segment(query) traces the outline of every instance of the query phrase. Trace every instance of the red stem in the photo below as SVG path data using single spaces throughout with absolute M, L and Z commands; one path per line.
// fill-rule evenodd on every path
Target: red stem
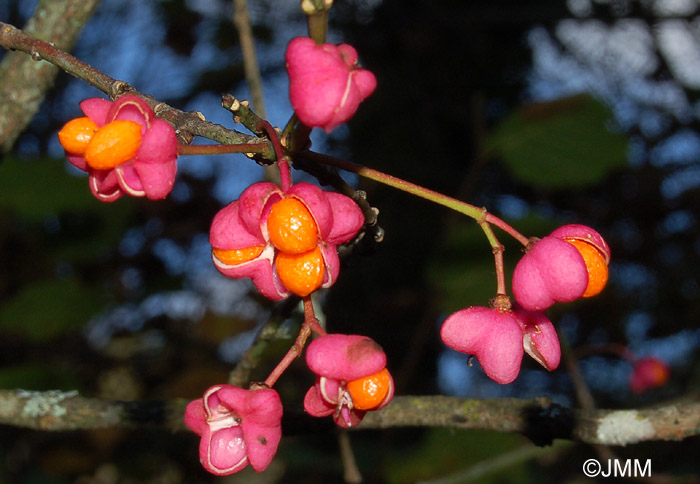
M 484 232 L 489 242 L 494 256 L 496 277 L 497 277 L 497 295 L 506 295 L 506 287 L 504 265 L 503 254 L 504 250 L 504 246 L 500 243 L 495 235 L 491 226 L 486 220 L 488 213 L 484 209 L 484 217 L 478 223 Z
M 524 246 L 526 246 L 530 243 L 530 239 L 522 234 L 516 230 L 506 222 L 490 213 L 486 212 L 484 217 L 484 221 L 497 227 L 504 231 L 510 235 Z
M 491 224 L 503 230 L 525 246 L 529 244 L 530 239 L 520 233 L 501 219 L 489 213 L 484 209 L 453 198 L 435 191 L 413 183 L 355 163 L 329 156 L 305 150 L 301 155 L 311 161 L 321 164 L 339 168 L 417 196 L 456 211 L 474 219 L 479 223 L 484 222 Z
M 327 333 L 320 325 L 317 318 L 316 318 L 312 300 L 310 296 L 303 297 L 304 313 L 305 319 L 304 324 L 310 326 L 311 330 L 320 336 L 326 335 Z
M 276 131 L 269 122 L 265 120 L 261 120 L 258 124 L 258 127 L 264 129 L 274 148 L 280 174 L 280 181 L 282 190 L 285 192 L 290 189 L 292 184 L 291 173 L 291 169 L 288 158 L 284 153 L 279 137 Z
M 304 311 L 304 320 L 296 340 L 282 359 L 269 375 L 264 383 L 267 387 L 271 388 L 296 358 L 300 356 L 308 338 L 313 331 L 322 337 L 326 332 L 318 323 L 310 296 L 303 297 Z

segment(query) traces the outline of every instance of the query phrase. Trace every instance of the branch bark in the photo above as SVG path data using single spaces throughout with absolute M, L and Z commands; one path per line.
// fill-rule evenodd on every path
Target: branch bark
M 17 427 L 48 431 L 60 431 L 113 428 L 133 428 L 141 426 L 156 427 L 178 430 L 185 428 L 182 419 L 187 402 L 183 400 L 128 402 L 82 397 L 75 391 L 64 392 L 55 390 L 43 392 L 20 390 L 0 390 L 0 424 L 11 425 Z
M 185 144 L 189 144 L 195 136 L 200 136 L 222 144 L 240 144 L 261 145 L 253 153 L 267 160 L 275 160 L 273 146 L 267 139 L 241 133 L 207 121 L 201 113 L 196 112 L 186 113 L 139 92 L 127 83 L 113 78 L 90 66 L 51 44 L 27 34 L 11 25 L 0 22 L 0 45 L 8 49 L 23 52 L 29 56 L 19 54 L 30 62 L 45 60 L 102 91 L 113 99 L 127 93 L 139 95 L 153 108 L 157 116 L 171 123 L 175 128 L 180 138 Z M 2 126 L 0 126 L 0 136 L 2 132 Z
M 0 66 L 0 149 L 4 154 L 13 146 L 17 138 L 26 127 L 38 110 L 47 90 L 51 87 L 59 69 L 50 63 L 42 62 L 38 58 L 10 52 L 4 58 Z M 84 25 L 90 17 L 100 0 L 41 0 L 37 6 L 33 15 L 25 26 L 26 32 L 63 50 L 71 50 Z M 5 23 L 0 26 L 4 32 Z
M 377 412 L 369 412 L 357 429 L 419 426 L 490 430 L 522 433 L 539 445 L 548 445 L 555 437 L 590 444 L 625 445 L 646 441 L 665 440 L 681 440 L 687 437 L 700 434 L 700 401 L 695 399 L 665 404 L 654 408 L 617 410 L 607 409 L 593 409 L 589 410 L 573 409 L 554 404 L 546 398 L 525 400 L 513 399 L 474 400 L 440 396 L 427 396 L 415 397 L 406 396 L 395 398 L 389 406 Z
M 551 403 L 548 398 L 524 399 L 498 399 L 476 400 L 442 396 L 397 396 L 388 407 L 376 412 L 368 412 L 362 423 L 352 430 L 381 429 L 396 427 L 438 427 L 487 430 L 522 433 L 538 445 L 550 445 L 554 439 L 563 439 L 592 444 L 625 445 L 646 441 L 677 440 L 700 434 L 700 400 L 695 399 L 669 403 L 654 408 L 618 410 L 603 409 L 585 410 L 572 409 Z M 188 401 L 184 400 L 125 402 L 82 397 L 76 392 L 32 392 L 24 390 L 0 390 L 0 424 L 49 431 L 63 431 L 84 429 L 149 427 L 178 431 L 185 429 L 182 419 Z M 286 409 L 285 420 L 307 420 L 313 418 L 301 412 Z M 306 425 L 293 426 L 301 429 Z

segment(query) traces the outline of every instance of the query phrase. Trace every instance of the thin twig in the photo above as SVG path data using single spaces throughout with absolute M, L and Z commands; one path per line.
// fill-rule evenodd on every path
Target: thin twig
M 245 100 L 239 100 L 231 94 L 224 94 L 222 97 L 222 107 L 232 112 L 234 123 L 241 124 L 249 130 L 257 135 L 261 135 L 265 134 L 265 130 L 262 128 L 261 123 L 266 120 L 260 116 L 250 108 L 249 101 Z
M 503 255 L 504 247 L 497 239 L 490 224 L 482 220 L 477 222 L 484 232 L 491 246 L 494 257 L 495 270 L 497 279 L 497 284 L 496 295 L 506 295 L 506 287 Z M 488 213 L 484 208 L 484 220 Z
M 272 143 L 279 171 L 280 185 L 283 191 L 287 191 L 291 188 L 292 184 L 291 168 L 289 159 L 285 154 L 278 133 L 268 121 L 261 119 L 257 125 L 257 129 L 263 129 Z
M 349 484 L 357 484 L 361 483 L 363 479 L 357 464 L 350 440 L 349 432 L 345 429 L 340 429 L 338 435 L 339 448 L 344 470 L 344 481 Z
M 324 329 L 319 326 L 316 318 L 311 295 L 303 296 L 304 320 L 297 337 L 295 341 L 282 359 L 272 371 L 264 382 L 268 387 L 272 387 L 293 361 L 300 356 L 307 341 L 312 332 L 322 335 L 326 334 Z
M 228 380 L 228 384 L 244 387 L 250 382 L 250 377 L 253 370 L 258 367 L 264 355 L 266 350 L 278 340 L 283 338 L 280 334 L 280 326 L 289 316 L 298 305 L 300 298 L 293 296 L 274 306 L 274 308 L 268 320 L 263 326 L 258 333 L 255 340 L 246 351 L 241 359 L 230 373 Z
M 255 144 L 245 144 L 225 145 L 221 144 L 207 145 L 178 145 L 178 155 L 210 155 L 236 153 L 244 153 L 250 155 L 259 154 L 265 151 L 268 147 L 267 143 L 262 142 Z
M 255 50 L 255 44 L 251 24 L 251 20 L 246 0 L 233 0 L 234 10 L 233 21 L 238 32 L 243 58 L 244 70 L 251 96 L 253 106 L 257 112 L 262 118 L 266 118 L 266 110 L 264 100 L 262 79 Z
M 302 0 L 301 7 L 304 12 L 307 16 L 307 20 L 309 35 L 317 44 L 325 43 L 327 31 L 328 17 L 328 12 L 333 3 L 333 0 Z
M 250 15 L 246 0 L 233 0 L 234 9 L 233 22 L 238 32 L 240 41 L 245 75 L 249 90 L 253 106 L 261 118 L 267 118 L 264 98 L 262 78 L 257 58 L 255 47 L 255 43 Z M 279 185 L 280 181 L 280 174 L 271 164 L 264 167 L 265 175 L 265 179 Z
M 579 403 L 584 410 L 592 411 L 596 408 L 595 401 L 592 393 L 584 378 L 577 361 L 573 354 L 566 338 L 561 336 L 562 355 L 573 384 L 577 399 Z M 594 449 L 600 458 L 604 460 L 617 458 L 616 454 L 607 445 L 594 445 Z
M 259 156 L 265 159 L 274 160 L 275 156 L 273 147 L 266 139 L 244 134 L 207 121 L 201 113 L 194 112 L 186 113 L 140 93 L 127 83 L 113 78 L 48 43 L 30 36 L 11 25 L 0 22 L 0 45 L 8 49 L 20 51 L 30 55 L 37 60 L 43 59 L 57 66 L 66 72 L 88 83 L 114 99 L 124 94 L 129 93 L 138 95 L 153 108 L 157 116 L 171 123 L 176 129 L 182 140 L 187 144 L 191 142 L 194 136 L 200 136 L 224 144 L 232 145 L 237 144 L 246 144 L 255 145 L 268 142 L 268 147 Z

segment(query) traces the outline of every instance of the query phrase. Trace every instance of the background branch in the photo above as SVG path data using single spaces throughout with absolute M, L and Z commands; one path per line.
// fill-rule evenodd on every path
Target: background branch
M 378 412 L 369 412 L 358 428 L 385 428 L 399 426 L 419 426 L 490 430 L 522 433 L 539 445 L 550 444 L 555 437 L 593 444 L 622 445 L 655 440 L 679 440 L 700 433 L 700 402 L 696 399 L 645 409 L 612 410 L 606 409 L 578 410 L 553 404 L 546 398 L 525 400 L 517 399 L 474 400 L 439 396 L 404 397 L 396 397 L 389 406 Z
M 565 335 L 561 335 L 560 340 L 563 360 L 573 384 L 577 399 L 581 407 L 586 410 L 592 410 L 596 408 L 595 400 L 591 391 L 587 384 Z M 603 445 L 595 445 L 594 449 L 600 458 L 604 460 L 609 459 L 614 459 L 617 457 L 610 447 Z
M 8 52 L 0 65 L 0 150 L 4 153 L 8 152 L 39 109 L 47 90 L 52 86 L 59 69 L 49 63 L 40 61 L 41 57 L 29 56 L 18 53 Z M 41 0 L 37 6 L 34 13 L 25 26 L 26 32 L 59 48 L 67 51 L 71 50 L 83 27 L 90 17 L 100 0 Z M 0 23 L 3 37 L 9 26 Z
M 380 429 L 396 427 L 442 427 L 458 429 L 475 429 L 522 433 L 539 445 L 549 445 L 557 438 L 592 444 L 623 445 L 659 440 L 679 440 L 700 434 L 700 400 L 696 399 L 674 402 L 652 408 L 620 410 L 601 409 L 585 410 L 572 409 L 551 403 L 548 398 L 524 399 L 496 399 L 478 400 L 441 396 L 397 396 L 388 407 L 376 412 L 369 412 L 359 426 L 351 430 Z M 81 397 L 77 392 L 31 392 L 23 390 L 0 390 L 0 424 L 34 429 L 55 431 L 106 428 L 132 428 L 138 426 L 158 427 L 175 431 L 185 429 L 182 419 L 187 400 L 125 402 Z M 309 420 L 313 418 L 302 412 L 286 409 L 284 420 Z
M 254 40 L 249 11 L 247 5 L 247 0 L 233 0 L 234 10 L 233 22 L 238 32 L 243 58 L 244 70 L 248 86 L 250 91 L 252 104 L 255 110 L 262 118 L 266 118 L 262 81 L 256 54 Z
M 115 428 L 130 428 L 140 426 L 153 426 L 177 430 L 185 428 L 182 419 L 187 400 L 174 400 L 162 402 L 127 402 L 93 398 L 86 398 L 79 395 L 77 391 L 52 391 L 38 392 L 22 390 L 0 390 L 0 424 L 46 431 L 58 431 Z

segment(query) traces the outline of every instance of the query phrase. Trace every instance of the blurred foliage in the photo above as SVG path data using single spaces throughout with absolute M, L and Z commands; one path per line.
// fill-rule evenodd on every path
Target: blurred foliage
M 484 244 L 484 234 L 479 226 L 466 220 L 459 219 L 450 224 L 435 251 L 428 269 L 428 277 L 436 291 L 436 302 L 440 311 L 447 314 L 472 305 L 482 305 L 496 294 L 496 282 L 493 258 L 489 247 Z M 544 236 L 558 226 L 555 220 L 533 216 L 515 221 L 514 227 L 522 233 Z M 506 267 L 506 279 L 510 280 L 513 268 L 522 253 L 522 247 L 502 238 L 503 242 L 508 242 L 504 255 L 504 263 Z
M 2 202 L 2 208 L 14 211 L 17 215 L 33 221 L 40 221 L 52 214 L 70 211 L 81 212 L 93 204 L 94 198 L 85 188 L 86 176 L 67 177 L 64 160 L 44 159 L 20 160 L 16 158 L 10 158 L 0 168 L 0 190 L 3 195 Z
M 629 141 L 625 135 L 611 131 L 614 124 L 611 110 L 588 95 L 583 94 L 546 103 L 540 103 L 526 106 L 515 111 L 507 117 L 496 127 L 486 145 L 486 149 L 497 153 L 518 181 L 534 186 L 558 189 L 588 186 L 600 181 L 614 170 L 625 167 Z
M 72 373 L 71 368 L 49 367 L 45 364 L 37 363 L 18 366 L 10 366 L 0 368 L 0 388 L 5 389 L 21 388 L 27 390 L 38 391 L 59 390 L 68 391 L 81 389 L 82 385 L 78 378 Z
M 447 475 L 466 469 L 500 454 L 506 454 L 527 444 L 527 440 L 517 435 L 503 434 L 492 432 L 470 431 L 457 431 L 446 429 L 430 429 L 421 445 L 412 452 L 391 455 L 387 468 L 388 483 L 407 484 Z M 487 483 L 504 482 L 534 482 L 526 464 L 518 464 L 479 482 Z
M 75 273 L 77 267 L 83 267 L 101 256 L 107 248 L 118 246 L 133 213 L 134 204 L 127 202 L 112 209 L 96 203 L 86 187 L 86 179 L 67 176 L 63 161 L 43 159 L 21 161 L 10 157 L 0 168 L 0 211 L 3 221 L 0 227 L 0 265 L 5 275 L 0 283 L 0 294 L 4 303 L 0 306 L 0 328 L 13 337 L 23 336 L 30 342 L 44 343 L 70 332 L 82 329 L 90 318 L 98 313 L 110 299 L 106 290 Z
M 73 261 L 93 259 L 107 248 L 118 245 L 135 212 L 135 202 L 127 198 L 115 204 L 96 204 L 87 186 L 87 176 L 68 176 L 64 160 L 41 158 L 26 160 L 8 158 L 0 168 L 0 208 L 5 214 L 5 224 L 14 219 L 22 223 L 44 228 L 46 236 L 42 249 L 48 251 L 47 256 L 52 259 Z M 68 240 L 62 238 L 62 224 L 70 227 L 72 237 Z
M 99 311 L 102 306 L 100 292 L 72 280 L 56 279 L 36 282 L 22 290 L 4 304 L 0 309 L 0 328 L 13 336 L 22 335 L 30 341 L 44 342 L 71 330 L 81 329 L 90 318 Z

